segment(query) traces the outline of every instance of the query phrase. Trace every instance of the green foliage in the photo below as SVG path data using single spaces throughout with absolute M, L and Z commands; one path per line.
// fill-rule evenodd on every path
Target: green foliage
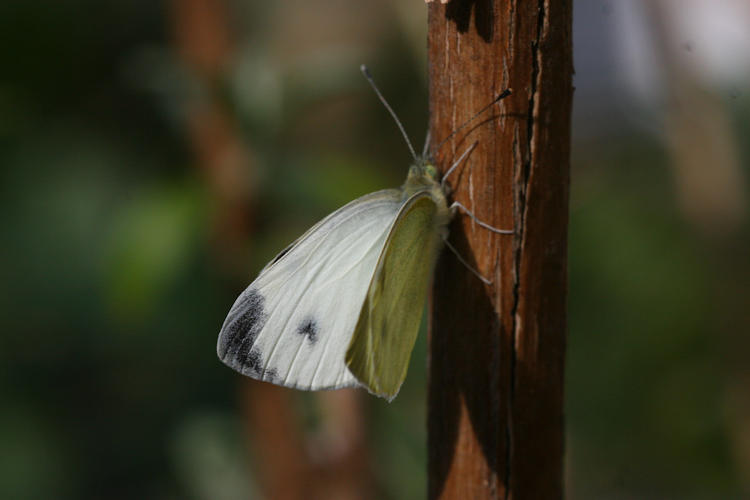
M 199 241 L 198 235 L 206 221 L 207 204 L 201 202 L 195 187 L 175 184 L 167 187 L 147 189 L 145 193 L 138 193 L 114 214 L 108 246 L 104 259 L 104 273 L 110 310 L 125 321 L 154 313 L 168 287 L 187 271 L 190 259 Z

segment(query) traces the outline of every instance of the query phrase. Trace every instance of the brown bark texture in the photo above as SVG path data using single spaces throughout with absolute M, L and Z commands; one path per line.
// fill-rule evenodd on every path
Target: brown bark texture
M 433 147 L 508 87 L 513 93 L 433 152 L 438 167 L 444 170 L 472 144 L 477 144 L 465 163 L 451 175 L 452 197 L 470 209 L 477 218 L 499 228 L 515 230 L 513 235 L 493 234 L 459 212 L 453 221 L 449 240 L 468 262 L 493 282 L 488 287 L 466 270 L 450 252 L 444 251 L 437 266 L 431 303 L 428 432 L 429 498 L 475 498 L 553 499 L 563 497 L 562 465 L 564 446 L 563 415 L 563 381 L 566 328 L 567 239 L 572 82 L 571 1 L 455 0 L 447 5 L 429 4 L 430 127 Z

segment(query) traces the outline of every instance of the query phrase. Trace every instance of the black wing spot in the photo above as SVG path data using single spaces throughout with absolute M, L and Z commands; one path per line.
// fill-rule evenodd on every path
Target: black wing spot
M 278 379 L 278 371 L 274 368 L 264 368 L 264 364 L 260 350 L 256 349 L 252 349 L 243 357 L 238 357 L 237 359 L 241 365 L 241 371 L 244 375 L 248 375 L 266 381 L 273 382 Z
M 297 329 L 298 334 L 306 336 L 309 342 L 314 344 L 317 340 L 318 335 L 319 331 L 317 323 L 313 317 L 308 316 L 300 323 Z
M 260 351 L 256 349 L 253 349 L 242 357 L 238 357 L 237 360 L 242 364 L 243 368 L 249 368 L 252 373 L 259 375 L 263 368 L 263 362 L 260 356 Z
M 273 383 L 277 383 L 279 380 L 278 371 L 274 368 L 268 368 L 263 372 L 263 376 L 262 379 L 269 382 Z
M 243 293 L 240 300 L 231 310 L 221 331 L 218 352 L 221 359 L 225 361 L 232 359 L 256 373 L 260 365 L 260 352 L 252 349 L 256 338 L 266 322 L 268 316 L 264 309 L 265 298 L 256 290 L 252 289 Z
M 272 382 L 279 378 L 276 368 L 264 368 L 262 353 L 258 348 L 254 346 L 257 336 L 263 328 L 268 318 L 264 308 L 265 299 L 257 290 L 251 289 L 242 294 L 240 301 L 231 309 L 220 334 L 219 354 L 220 358 L 244 374 Z

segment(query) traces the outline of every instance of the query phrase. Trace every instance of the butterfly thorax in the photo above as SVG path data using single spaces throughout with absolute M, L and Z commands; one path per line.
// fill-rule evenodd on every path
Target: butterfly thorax
M 429 162 L 425 161 L 411 166 L 406 180 L 401 189 L 406 199 L 418 193 L 427 193 L 430 197 L 437 207 L 437 221 L 440 226 L 447 226 L 450 221 L 452 214 L 448 208 L 446 195 L 442 186 L 439 180 L 439 175 L 436 167 Z

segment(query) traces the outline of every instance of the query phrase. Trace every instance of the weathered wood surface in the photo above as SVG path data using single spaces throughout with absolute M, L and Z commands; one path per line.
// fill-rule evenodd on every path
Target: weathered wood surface
M 452 225 L 450 240 L 468 261 L 494 284 L 486 287 L 445 250 L 438 264 L 431 306 L 429 416 L 429 498 L 484 498 L 551 499 L 563 496 L 563 379 L 566 325 L 568 188 L 569 176 L 570 120 L 572 94 L 571 1 L 528 1 L 456 0 L 444 6 L 436 2 L 429 4 L 430 128 L 434 146 L 509 86 L 514 93 L 444 145 L 435 155 L 439 166 L 445 168 L 476 140 L 477 146 L 464 165 L 451 178 L 455 199 L 472 209 L 478 218 L 500 228 L 515 229 L 515 235 L 498 235 L 481 228 L 465 216 L 457 215 Z

